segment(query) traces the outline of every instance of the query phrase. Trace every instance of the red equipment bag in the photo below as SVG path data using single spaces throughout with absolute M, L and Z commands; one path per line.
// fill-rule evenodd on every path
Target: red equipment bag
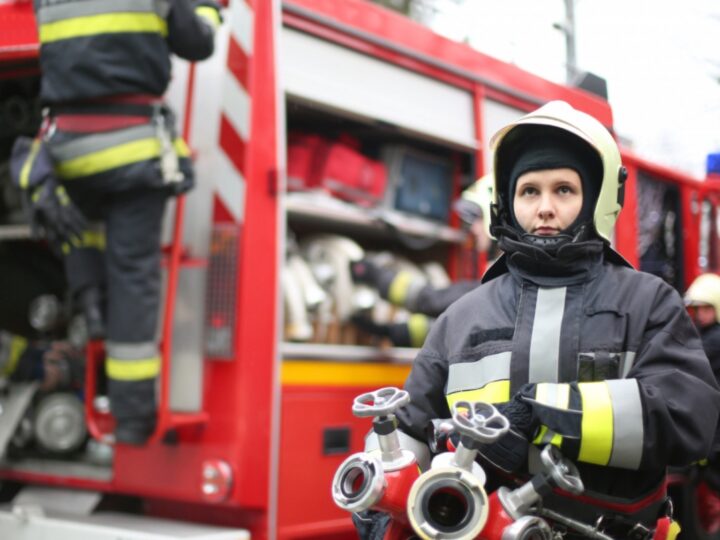
M 387 176 L 385 165 L 364 155 L 344 142 L 336 142 L 330 146 L 320 169 L 318 185 L 326 190 L 335 197 L 364 206 L 373 206 L 379 203 L 384 198 Z
M 317 176 L 327 150 L 330 145 L 330 141 L 318 135 L 294 132 L 289 134 L 287 154 L 287 186 L 289 190 L 294 191 L 310 189 L 317 186 Z

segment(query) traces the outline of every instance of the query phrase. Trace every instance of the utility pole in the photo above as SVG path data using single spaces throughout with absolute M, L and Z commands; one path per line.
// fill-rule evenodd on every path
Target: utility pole
M 564 0 L 565 8 L 565 20 L 561 23 L 556 23 L 552 26 L 564 34 L 566 46 L 566 83 L 573 84 L 578 70 L 577 66 L 576 51 L 576 40 L 575 9 L 575 0 Z

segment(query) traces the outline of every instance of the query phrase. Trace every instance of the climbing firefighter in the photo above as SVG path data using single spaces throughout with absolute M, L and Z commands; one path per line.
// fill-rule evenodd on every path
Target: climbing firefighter
M 410 316 L 406 322 L 383 324 L 375 323 L 367 314 L 357 314 L 352 321 L 361 329 L 371 334 L 389 338 L 393 345 L 403 347 L 421 347 L 434 321 L 447 307 L 480 284 L 480 280 L 462 280 L 440 288 L 432 286 L 408 271 L 398 270 L 380 264 L 370 256 L 351 264 L 351 274 L 355 282 L 369 285 L 377 289 L 381 297 L 395 305 L 411 312 Z M 489 252 L 492 240 L 489 231 L 489 220 L 493 178 L 490 173 L 479 179 L 464 191 L 454 205 L 454 209 L 460 218 L 463 225 L 469 232 L 474 243 L 474 250 L 477 254 Z
M 685 297 L 685 302 L 689 312 L 700 334 L 704 348 L 713 369 L 716 381 L 720 382 L 720 275 L 709 273 L 705 273 L 696 278 L 686 292 Z M 697 493 L 698 517 L 704 530 L 709 534 L 717 534 L 720 530 L 720 449 L 714 448 L 700 468 L 701 478 Z
M 622 202 L 625 174 L 616 142 L 600 122 L 562 102 L 552 102 L 501 129 L 493 138 L 495 186 L 490 228 L 504 254 L 483 276 L 483 284 L 453 304 L 437 321 L 414 362 L 405 386 L 412 401 L 397 413 L 405 447 L 417 455 L 421 464 L 427 464 L 430 455 L 425 432 L 433 419 L 450 417 L 450 406 L 460 400 L 491 402 L 510 419 L 511 430 L 496 442 L 481 446 L 479 457 L 488 474 L 489 490 L 536 471 L 538 447 L 551 443 L 577 464 L 586 489 L 580 498 L 559 490 L 544 498 L 544 507 L 594 526 L 617 538 L 650 538 L 657 519 L 668 511 L 664 482 L 667 465 L 684 465 L 708 455 L 720 411 L 720 392 L 697 333 L 677 292 L 659 278 L 633 270 L 609 245 Z M 363 515 L 356 522 L 368 525 L 382 528 L 382 516 Z M 372 435 L 366 441 L 369 448 L 377 447 Z M 676 523 L 666 538 L 676 537 Z
M 64 256 L 67 278 L 75 301 L 85 314 L 90 338 L 106 338 L 106 370 L 112 411 L 117 423 L 115 436 L 118 443 L 143 444 L 155 428 L 155 386 L 160 364 L 156 339 L 160 292 L 160 238 L 163 213 L 167 198 L 188 191 L 195 183 L 188 148 L 176 131 L 174 115 L 162 100 L 171 76 L 171 53 L 192 62 L 208 58 L 213 52 L 215 30 L 221 22 L 219 6 L 211 0 L 116 0 L 75 0 L 59 3 L 49 0 L 38 0 L 35 7 L 40 45 L 41 99 L 46 111 L 40 134 L 33 142 L 19 141 L 14 150 L 15 174 L 20 185 L 28 191 L 34 224 L 45 230 Z M 52 162 L 47 173 L 47 155 Z

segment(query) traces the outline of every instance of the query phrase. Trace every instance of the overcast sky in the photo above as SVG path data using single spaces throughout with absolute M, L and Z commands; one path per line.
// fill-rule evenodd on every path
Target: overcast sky
M 635 150 L 642 156 L 704 178 L 707 153 L 720 151 L 720 1 L 714 0 L 576 0 L 577 60 L 580 68 L 606 78 L 617 131 L 623 138 L 631 140 Z M 443 3 L 444 13 L 436 18 L 433 28 L 453 39 L 466 40 L 476 49 L 524 68 L 556 82 L 565 82 L 565 42 L 562 33 L 553 28 L 553 23 L 564 21 L 564 0 L 466 0 L 459 5 L 447 0 Z

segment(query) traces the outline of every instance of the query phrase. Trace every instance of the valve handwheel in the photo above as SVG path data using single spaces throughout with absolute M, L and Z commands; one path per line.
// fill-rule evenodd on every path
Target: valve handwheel
M 563 457 L 559 450 L 554 445 L 547 445 L 541 453 L 541 462 L 550 475 L 550 480 L 559 488 L 573 494 L 581 494 L 584 490 L 584 486 L 579 474 L 579 472 L 575 464 Z
M 392 387 L 387 387 L 374 391 L 365 393 L 358 396 L 354 399 L 352 410 L 354 415 L 358 417 L 385 416 L 393 413 L 399 408 L 409 403 L 410 397 L 407 391 Z
M 496 409 L 493 405 L 483 402 L 478 402 L 458 401 L 453 406 L 453 422 L 456 429 L 461 435 L 465 435 L 476 441 L 483 443 L 490 443 L 495 441 L 507 432 L 510 426 L 509 420 Z

